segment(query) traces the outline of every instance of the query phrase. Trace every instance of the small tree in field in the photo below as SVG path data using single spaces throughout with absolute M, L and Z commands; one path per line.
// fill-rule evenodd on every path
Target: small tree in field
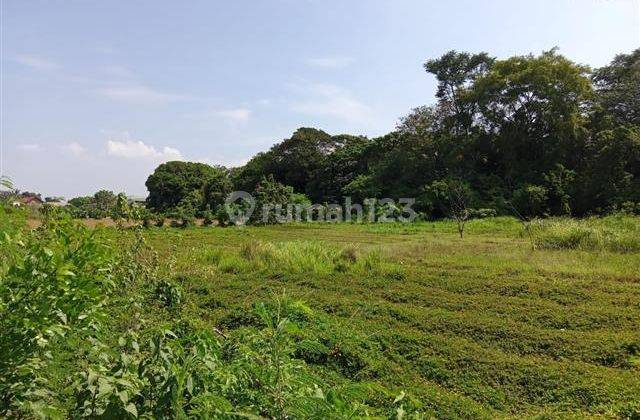
M 448 197 L 450 212 L 451 216 L 456 220 L 459 234 L 462 240 L 463 237 L 465 225 L 470 215 L 468 207 L 471 196 L 471 192 L 468 184 L 458 179 L 448 179 L 447 184 Z
M 429 185 L 426 189 L 433 206 L 440 208 L 443 213 L 449 214 L 451 218 L 455 220 L 457 224 L 457 229 L 461 239 L 464 235 L 465 224 L 470 217 L 469 205 L 472 197 L 470 186 L 465 182 L 458 178 L 450 177 L 442 180 L 435 181 Z
M 115 221 L 120 225 L 124 221 L 128 221 L 132 219 L 132 213 L 131 208 L 128 203 L 126 195 L 123 193 L 119 193 L 116 197 L 115 205 L 113 207 L 111 211 L 111 218 Z

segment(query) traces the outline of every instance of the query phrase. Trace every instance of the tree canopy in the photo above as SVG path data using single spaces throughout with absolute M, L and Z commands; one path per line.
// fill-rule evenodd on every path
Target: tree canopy
M 146 186 L 149 192 L 147 203 L 148 207 L 157 211 L 165 211 L 176 208 L 181 202 L 184 199 L 195 191 L 201 191 L 206 184 L 221 173 L 227 170 L 222 167 L 213 167 L 203 163 L 186 162 L 178 161 L 171 161 L 160 165 L 156 169 L 148 178 L 146 182 Z
M 450 199 L 439 191 L 453 179 L 464 188 L 469 204 L 485 213 L 512 214 L 517 211 L 526 216 L 595 214 L 627 208 L 640 209 L 640 50 L 617 56 L 610 65 L 594 70 L 571 61 L 554 49 L 540 54 L 497 59 L 485 53 L 475 54 L 453 51 L 425 63 L 423 68 L 437 79 L 436 103 L 415 108 L 403 118 L 393 132 L 374 139 L 346 134 L 332 135 L 314 128 L 301 128 L 266 152 L 258 153 L 244 166 L 230 171 L 197 163 L 171 162 L 160 165 L 147 181 L 149 206 L 160 211 L 178 206 L 187 196 L 202 208 L 216 212 L 231 189 L 263 193 L 267 186 L 278 186 L 278 190 L 305 194 L 316 203 L 339 202 L 344 195 L 355 199 L 416 197 L 418 210 L 430 218 L 448 216 L 443 208 Z

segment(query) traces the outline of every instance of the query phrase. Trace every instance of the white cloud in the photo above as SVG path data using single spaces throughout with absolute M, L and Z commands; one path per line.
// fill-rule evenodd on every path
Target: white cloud
M 230 109 L 217 111 L 216 114 L 228 121 L 226 122 L 237 124 L 243 124 L 248 122 L 251 115 L 251 111 L 247 109 L 241 108 L 236 109 Z
M 343 68 L 353 63 L 355 59 L 348 57 L 318 57 L 316 58 L 311 58 L 306 60 L 306 64 L 312 67 L 328 69 L 334 69 Z
M 88 149 L 76 142 L 72 142 L 62 146 L 62 149 L 67 152 L 74 156 L 79 157 L 84 156 L 87 154 L 87 150 Z
M 14 56 L 14 60 L 19 63 L 30 68 L 42 71 L 50 71 L 59 68 L 58 64 L 51 61 L 38 56 L 25 54 Z
M 162 92 L 142 85 L 131 85 L 127 86 L 115 86 L 98 89 L 97 92 L 102 95 L 114 100 L 135 104 L 152 105 L 163 105 L 172 102 L 185 99 L 185 96 Z
M 294 86 L 294 91 L 298 92 L 303 98 L 291 104 L 291 109 L 296 112 L 314 116 L 327 116 L 357 124 L 368 123 L 374 120 L 373 115 L 373 111 L 370 107 L 356 99 L 350 92 L 337 86 L 329 84 L 311 84 L 303 87 L 298 86 Z
M 132 159 L 150 159 L 162 161 L 179 160 L 183 159 L 181 152 L 174 148 L 165 146 L 161 150 L 157 150 L 154 146 L 148 145 L 141 141 L 127 140 L 123 141 L 109 140 L 107 143 L 107 154 L 111 156 Z
M 42 147 L 38 144 L 20 144 L 16 146 L 19 150 L 27 152 L 38 152 L 42 151 Z

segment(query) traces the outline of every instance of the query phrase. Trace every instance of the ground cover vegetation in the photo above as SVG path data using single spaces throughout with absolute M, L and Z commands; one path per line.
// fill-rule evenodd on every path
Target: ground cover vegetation
M 308 223 L 223 229 L 152 227 L 117 227 L 90 229 L 64 215 L 48 214 L 40 227 L 28 231 L 20 209 L 3 208 L 0 290 L 0 409 L 3 417 L 62 417 L 343 418 L 491 418 L 522 417 L 555 418 L 579 417 L 634 418 L 640 414 L 640 317 L 638 216 L 619 215 L 581 220 L 557 218 L 534 223 L 528 235 L 521 220 L 502 217 L 469 220 L 462 240 L 455 220 L 404 224 L 339 224 Z

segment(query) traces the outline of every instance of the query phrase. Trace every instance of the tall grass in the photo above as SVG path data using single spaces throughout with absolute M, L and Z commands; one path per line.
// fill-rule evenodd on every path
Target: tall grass
M 321 241 L 293 241 L 276 243 L 253 240 L 242 244 L 238 250 L 217 248 L 212 248 L 203 252 L 199 257 L 203 263 L 213 265 L 221 272 L 235 274 L 246 272 L 257 272 L 284 273 L 292 275 L 305 275 L 330 276 L 336 273 L 350 272 L 365 275 L 386 275 L 396 273 L 396 265 L 385 259 L 380 252 L 376 250 L 365 252 L 352 245 L 340 247 Z
M 592 218 L 579 220 L 575 219 L 550 219 L 537 221 L 531 226 L 535 248 L 546 249 L 563 249 L 593 251 L 607 251 L 621 253 L 635 253 L 640 252 L 640 220 L 635 217 L 618 215 L 601 218 Z

